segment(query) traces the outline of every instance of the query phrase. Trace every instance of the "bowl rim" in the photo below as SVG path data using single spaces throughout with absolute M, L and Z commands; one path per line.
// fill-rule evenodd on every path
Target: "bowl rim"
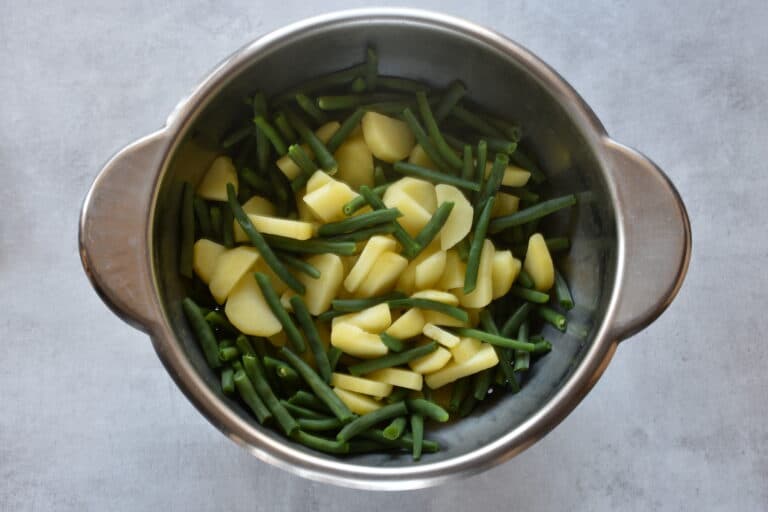
M 481 447 L 453 458 L 401 467 L 381 467 L 367 466 L 315 455 L 280 437 L 276 438 L 242 418 L 211 390 L 187 358 L 171 326 L 166 309 L 160 303 L 161 289 L 153 250 L 147 251 L 147 264 L 152 274 L 151 286 L 155 309 L 161 313 L 147 328 L 159 358 L 180 389 L 201 413 L 225 435 L 262 460 L 300 476 L 325 483 L 360 489 L 398 491 L 428 487 L 480 472 L 511 458 L 543 437 L 570 413 L 596 383 L 614 354 L 618 341 L 610 338 L 610 326 L 616 312 L 625 259 L 623 240 L 624 236 L 615 183 L 610 176 L 604 174 L 604 183 L 614 212 L 617 243 L 614 261 L 614 281 L 605 311 L 595 335 L 576 369 L 552 396 L 532 415 L 501 437 Z M 153 248 L 154 226 L 161 180 L 170 165 L 170 158 L 199 114 L 234 77 L 246 69 L 258 54 L 289 43 L 294 35 L 353 23 L 392 22 L 428 26 L 457 33 L 518 63 L 554 97 L 580 130 L 603 170 L 607 166 L 602 147 L 608 136 L 602 124 L 589 106 L 559 74 L 525 48 L 494 31 L 460 18 L 425 10 L 406 8 L 361 8 L 333 12 L 295 22 L 256 38 L 219 63 L 172 111 L 163 130 L 168 140 L 162 164 L 155 175 L 146 231 L 147 247 Z

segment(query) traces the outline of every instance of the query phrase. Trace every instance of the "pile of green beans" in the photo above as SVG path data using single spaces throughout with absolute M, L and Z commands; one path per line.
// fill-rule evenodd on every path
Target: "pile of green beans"
M 490 238 L 496 247 L 510 249 L 519 260 L 525 258 L 528 237 L 538 230 L 540 220 L 577 205 L 575 193 L 553 198 L 547 197 L 547 178 L 531 149 L 534 145 L 519 125 L 483 111 L 469 100 L 469 87 L 457 79 L 441 90 L 417 79 L 379 75 L 379 56 L 373 47 L 366 50 L 364 62 L 304 82 L 270 98 L 258 90 L 246 98 L 243 112 L 219 141 L 221 152 L 231 158 L 238 174 L 239 190 L 229 183 L 226 202 L 208 201 L 195 194 L 195 187 L 186 181 L 180 188 L 179 274 L 189 281 L 189 293 L 180 306 L 210 368 L 218 372 L 223 396 L 239 402 L 262 425 L 272 424 L 293 441 L 322 452 L 342 456 L 373 451 L 407 451 L 416 459 L 440 449 L 438 443 L 425 438 L 425 424 L 467 416 L 496 390 L 518 393 L 536 361 L 553 349 L 553 344 L 536 331 L 545 328 L 568 332 L 567 312 L 574 307 L 574 296 L 563 274 L 557 268 L 552 293 L 536 290 L 531 276 L 522 269 L 510 291 L 479 313 L 479 326 L 446 328 L 457 336 L 474 338 L 493 346 L 499 358 L 498 366 L 455 381 L 443 406 L 430 399 L 431 391 L 414 392 L 396 387 L 376 412 L 355 415 L 330 387 L 333 371 L 359 376 L 382 369 L 398 367 L 439 350 L 437 341 L 415 345 L 382 332 L 379 337 L 389 352 L 381 357 L 363 360 L 344 355 L 335 347 L 326 348 L 317 323 L 384 303 L 394 310 L 417 309 L 447 316 L 467 326 L 470 318 L 465 309 L 425 298 L 409 297 L 397 291 L 372 298 L 332 300 L 330 310 L 312 316 L 303 297 L 312 280 L 321 278 L 320 270 L 303 259 L 306 255 L 330 253 L 351 257 L 359 252 L 361 243 L 376 235 L 391 235 L 399 242 L 401 254 L 412 261 L 431 245 L 454 210 L 454 202 L 440 203 L 427 224 L 412 237 L 399 222 L 401 211 L 386 206 L 382 199 L 390 183 L 404 176 L 459 187 L 474 206 L 471 232 L 456 247 L 467 268 L 462 293 L 469 294 L 476 290 L 483 242 Z M 318 169 L 333 176 L 339 169 L 334 155 L 371 110 L 403 120 L 433 165 L 431 169 L 405 160 L 389 163 L 375 160 L 374 186 L 361 186 L 353 200 L 339 206 L 347 219 L 321 224 L 314 239 L 298 240 L 260 233 L 241 205 L 256 193 L 273 201 L 282 217 L 298 218 L 298 208 L 293 199 Z M 288 344 L 279 349 L 265 338 L 247 336 L 236 329 L 193 271 L 193 245 L 198 238 L 209 238 L 229 248 L 235 247 L 234 223 L 241 228 L 273 276 L 262 271 L 252 274 L 269 308 L 281 325 Z M 518 189 L 503 186 L 506 166 L 515 165 L 532 173 L 528 184 Z M 517 196 L 521 207 L 514 213 L 493 217 L 499 191 Z M 572 242 L 565 236 L 544 239 L 550 252 L 556 255 L 569 252 Z M 315 133 L 318 125 L 335 120 L 341 125 L 325 143 Z M 291 159 L 300 172 L 291 180 L 274 164 L 279 158 Z M 281 280 L 294 294 L 280 298 L 271 279 Z

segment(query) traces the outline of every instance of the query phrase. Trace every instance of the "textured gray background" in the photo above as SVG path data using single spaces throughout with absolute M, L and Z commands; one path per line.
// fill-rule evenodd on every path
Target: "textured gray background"
M 216 62 L 256 35 L 307 15 L 360 4 L 329 1 L 315 8 L 297 0 L 198 2 L 154 0 L 141 2 L 15 2 L 0 0 L 0 177 L 0 301 L 3 349 L 0 353 L 0 510 L 251 510 L 269 507 L 275 510 L 459 510 L 513 509 L 518 510 L 765 510 L 768 505 L 768 376 L 768 344 L 763 340 L 766 294 L 768 158 L 768 2 L 745 2 L 532 2 L 424 1 L 417 6 L 443 10 L 492 27 L 521 42 L 559 70 L 590 103 L 614 137 L 651 155 L 669 174 L 687 202 L 693 226 L 695 250 L 687 282 L 670 310 L 655 324 L 621 346 L 601 381 L 581 406 L 544 440 L 502 467 L 449 487 L 392 495 L 352 491 L 311 483 L 267 466 L 243 452 L 203 420 L 169 380 L 145 336 L 123 324 L 102 305 L 81 272 L 76 245 L 76 222 L 81 200 L 102 163 L 121 146 L 158 127 L 175 104 Z

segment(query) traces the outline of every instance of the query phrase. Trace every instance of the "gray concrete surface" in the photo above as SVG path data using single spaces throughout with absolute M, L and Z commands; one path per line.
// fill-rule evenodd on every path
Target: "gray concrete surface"
M 130 2 L 18 2 L 0 1 L 0 177 L 0 300 L 3 349 L 0 353 L 0 510 L 382 510 L 727 510 L 756 511 L 768 508 L 768 345 L 763 338 L 768 282 L 768 211 L 764 203 L 768 190 L 768 2 L 538 2 L 420 1 L 413 5 L 446 11 L 492 27 L 523 43 L 561 72 L 593 107 L 614 137 L 651 155 L 669 174 L 687 202 L 693 225 L 694 255 L 685 287 L 668 312 L 649 328 L 622 345 L 604 376 L 585 402 L 544 440 L 502 467 L 449 487 L 392 495 L 347 490 L 308 482 L 261 463 L 224 438 L 193 409 L 164 372 L 146 337 L 108 313 L 81 272 L 76 243 L 77 215 L 84 194 L 104 160 L 123 145 L 159 126 L 174 105 L 217 61 L 258 34 L 307 15 L 363 3 L 330 1 L 311 7 L 297 0 L 196 2 L 173 0 Z

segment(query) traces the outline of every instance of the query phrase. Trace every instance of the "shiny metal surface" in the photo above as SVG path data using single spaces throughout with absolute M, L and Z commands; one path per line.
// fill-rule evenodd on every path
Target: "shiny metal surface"
M 524 49 L 493 32 L 456 18 L 405 9 L 368 9 L 331 14 L 298 23 L 259 38 L 219 65 L 173 112 L 162 130 L 126 148 L 110 161 L 95 182 L 82 208 L 80 243 L 84 268 L 102 297 L 116 313 L 151 335 L 156 351 L 177 384 L 202 413 L 224 433 L 263 460 L 312 479 L 358 488 L 396 490 L 431 486 L 485 469 L 515 455 L 545 434 L 571 411 L 597 380 L 616 349 L 618 341 L 643 328 L 665 309 L 681 285 L 690 255 L 690 230 L 685 210 L 673 186 L 649 160 L 611 140 L 587 105 L 556 73 Z M 578 192 L 581 200 L 573 219 L 557 216 L 549 222 L 552 229 L 566 230 L 575 243 L 563 265 L 580 306 L 571 314 L 573 329 L 561 336 L 549 332 L 557 348 L 538 365 L 525 391 L 492 404 L 471 420 L 443 428 L 435 434 L 446 450 L 415 465 L 408 458 L 372 455 L 341 460 L 312 453 L 259 426 L 238 405 L 220 394 L 215 377 L 206 367 L 177 305 L 185 287 L 175 273 L 178 185 L 181 179 L 198 179 L 215 153 L 213 148 L 243 93 L 258 87 L 273 93 L 302 79 L 359 60 L 360 49 L 369 42 L 379 47 L 384 73 L 409 75 L 441 85 L 457 75 L 466 81 L 475 99 L 502 115 L 520 121 L 558 191 Z M 114 207 L 121 200 L 122 208 L 117 216 Z

